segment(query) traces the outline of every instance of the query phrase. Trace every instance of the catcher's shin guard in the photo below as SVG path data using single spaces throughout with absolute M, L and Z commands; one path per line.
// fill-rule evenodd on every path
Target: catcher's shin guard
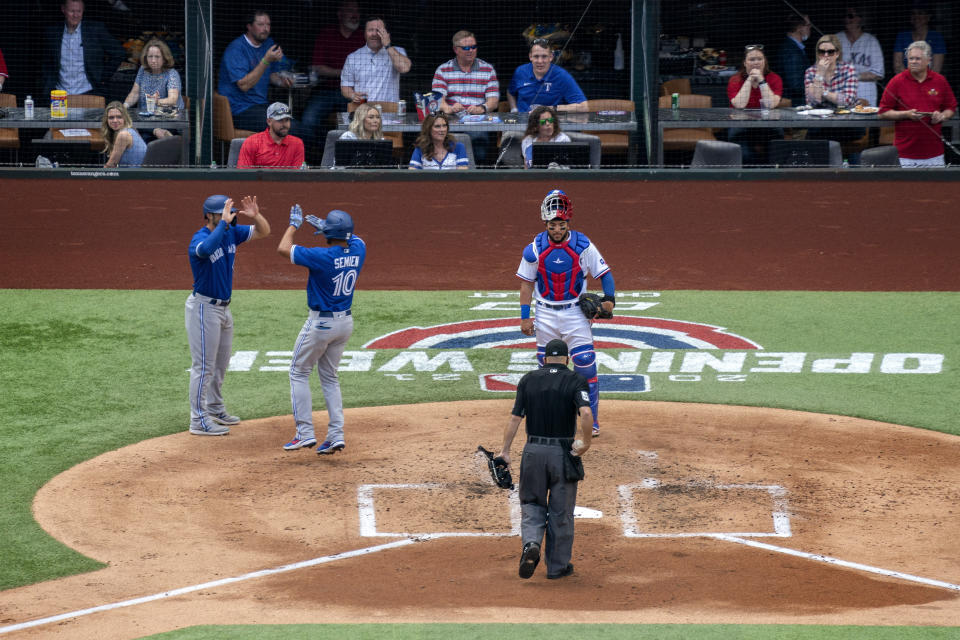
M 594 425 L 598 424 L 599 387 L 596 364 L 596 358 L 593 344 L 577 346 L 571 350 L 571 356 L 574 366 L 574 370 L 587 378 L 589 390 L 590 404 L 594 419 Z

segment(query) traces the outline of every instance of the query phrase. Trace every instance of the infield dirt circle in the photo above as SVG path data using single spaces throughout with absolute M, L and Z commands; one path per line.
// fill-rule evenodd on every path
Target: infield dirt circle
M 39 523 L 61 542 L 110 566 L 100 571 L 5 591 L 1 624 L 7 625 L 108 605 L 103 610 L 18 632 L 14 637 L 131 638 L 196 624 L 375 622 L 619 622 L 955 625 L 960 618 L 960 557 L 956 552 L 960 497 L 960 437 L 852 418 L 767 409 L 604 399 L 601 404 L 603 434 L 585 456 L 586 477 L 577 500 L 586 517 L 577 519 L 573 577 L 547 582 L 542 565 L 531 581 L 517 578 L 516 505 L 510 493 L 493 487 L 475 447 L 497 448 L 512 404 L 497 400 L 347 410 L 347 450 L 320 458 L 311 450 L 281 451 L 293 428 L 290 416 L 245 421 L 224 438 L 193 438 L 184 431 L 104 454 L 58 475 L 38 492 L 33 509 Z M 837 243 L 835 205 L 850 194 L 835 185 L 820 185 L 803 233 L 788 209 L 773 211 L 762 235 L 783 222 L 783 242 L 802 241 L 764 256 L 760 281 L 749 280 L 758 270 L 745 264 L 733 271 L 685 264 L 705 238 L 735 230 L 741 247 L 766 246 L 750 237 L 756 226 L 738 218 L 742 198 L 721 201 L 701 237 L 677 232 L 669 222 L 648 221 L 644 234 L 659 241 L 656 269 L 636 264 L 617 271 L 619 288 L 816 288 L 844 290 L 954 290 L 957 272 L 889 253 L 899 243 L 881 234 L 920 228 L 933 265 L 953 264 L 955 248 L 937 240 L 955 236 L 956 217 L 934 216 L 921 199 L 898 199 L 902 217 L 877 226 L 867 215 L 841 230 L 860 244 Z M 80 249 L 65 273 L 78 282 L 54 284 L 24 250 L 36 229 L 27 210 L 5 239 L 18 263 L 2 286 L 77 286 L 160 287 L 186 284 L 185 242 L 199 222 L 158 218 L 154 237 L 168 237 L 137 258 L 139 268 L 116 272 L 119 284 L 80 269 Z M 508 289 L 518 238 L 535 230 L 490 205 L 507 274 L 496 282 L 469 280 L 475 271 L 458 259 L 450 228 L 412 224 L 415 211 L 434 216 L 415 190 L 390 189 L 368 196 L 406 204 L 409 227 L 428 230 L 422 243 L 435 249 L 426 268 L 453 263 L 440 287 Z M 126 200 L 122 189 L 143 190 L 143 183 L 100 184 L 99 207 L 77 231 L 83 250 L 123 247 L 124 228 L 109 222 Z M 277 269 L 274 243 L 248 251 L 237 273 L 246 288 L 302 288 L 302 274 Z M 412 257 L 374 262 L 360 286 L 401 289 L 416 278 Z M 615 267 L 635 258 L 634 240 L 608 226 L 589 231 Z M 497 194 L 481 189 L 470 197 L 515 201 L 533 212 L 541 186 L 507 185 Z M 258 190 L 274 224 L 281 225 L 289 186 L 265 184 Z M 599 184 L 611 212 L 636 204 L 636 185 Z M 858 246 L 857 262 L 872 265 L 869 283 L 860 287 L 844 264 L 849 246 Z M 194 204 L 218 186 L 187 183 L 170 198 Z M 325 201 L 353 212 L 360 205 L 347 199 L 357 188 L 332 185 Z M 674 199 L 676 185 L 644 185 L 642 204 Z M 365 239 L 383 252 L 400 243 L 383 228 L 371 228 Z M 752 184 L 750 198 L 783 198 L 783 184 Z M 709 197 L 716 184 L 684 184 L 688 197 Z M 932 184 L 924 197 L 949 201 L 954 188 Z M 36 189 L 39 181 L 10 181 L 8 191 Z M 812 274 L 809 247 L 819 247 L 821 273 Z M 68 198 L 52 193 L 44 206 L 69 208 Z M 584 203 L 590 201 L 585 183 L 571 189 Z M 876 206 L 891 198 L 878 190 Z

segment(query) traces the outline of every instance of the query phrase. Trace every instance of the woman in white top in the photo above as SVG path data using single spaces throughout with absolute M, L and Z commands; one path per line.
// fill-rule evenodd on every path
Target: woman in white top
M 441 111 L 425 118 L 415 144 L 416 145 L 409 163 L 409 170 L 421 170 L 425 169 L 434 170 L 469 169 L 469 161 L 464 144 L 456 141 L 454 137 L 449 133 L 449 116 Z
M 382 128 L 382 118 L 380 112 L 372 105 L 367 103 L 363 103 L 354 111 L 352 119 L 348 129 L 339 139 L 342 140 L 380 140 L 384 139 Z
M 526 130 L 521 145 L 521 151 L 524 158 L 525 168 L 532 167 L 533 142 L 572 142 L 568 135 L 561 132 L 555 108 L 551 106 L 538 106 L 530 113 Z

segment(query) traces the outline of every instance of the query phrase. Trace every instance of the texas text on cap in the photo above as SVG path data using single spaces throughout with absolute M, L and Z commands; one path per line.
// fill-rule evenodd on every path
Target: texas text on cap
M 275 102 L 270 105 L 267 111 L 267 118 L 275 120 L 288 119 L 292 117 L 289 107 L 285 103 L 279 102 Z
M 563 340 L 557 339 L 552 339 L 546 346 L 545 356 L 568 356 L 568 349 L 566 344 Z

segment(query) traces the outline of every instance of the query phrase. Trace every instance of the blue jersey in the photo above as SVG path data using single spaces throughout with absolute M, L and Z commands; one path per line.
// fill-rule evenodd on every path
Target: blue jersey
M 520 112 L 529 112 L 532 105 L 556 106 L 563 104 L 577 104 L 586 101 L 586 97 L 572 76 L 565 70 L 553 64 L 543 78 L 538 80 L 534 74 L 531 62 L 517 68 L 511 80 L 508 92 L 516 98 L 517 106 Z
M 212 232 L 206 225 L 194 234 L 189 247 L 189 258 L 194 280 L 193 287 L 194 292 L 212 298 L 225 300 L 231 298 L 235 255 L 238 245 L 250 239 L 254 231 L 254 227 L 249 225 L 232 227 L 221 221 Z
M 328 311 L 345 311 L 351 308 L 353 295 L 358 277 L 364 263 L 366 250 L 365 244 L 360 237 L 354 235 L 348 242 L 347 246 L 314 247 L 310 248 L 294 245 L 291 251 L 291 263 L 310 269 L 307 287 L 308 306 L 313 310 Z
M 575 301 L 586 289 L 585 277 L 590 274 L 595 278 L 601 278 L 610 270 L 600 253 L 587 236 L 573 229 L 562 243 L 555 243 L 550 240 L 549 234 L 545 231 L 537 235 L 533 242 L 525 247 L 517 276 L 528 281 L 535 282 L 534 295 L 536 299 L 549 302 Z

